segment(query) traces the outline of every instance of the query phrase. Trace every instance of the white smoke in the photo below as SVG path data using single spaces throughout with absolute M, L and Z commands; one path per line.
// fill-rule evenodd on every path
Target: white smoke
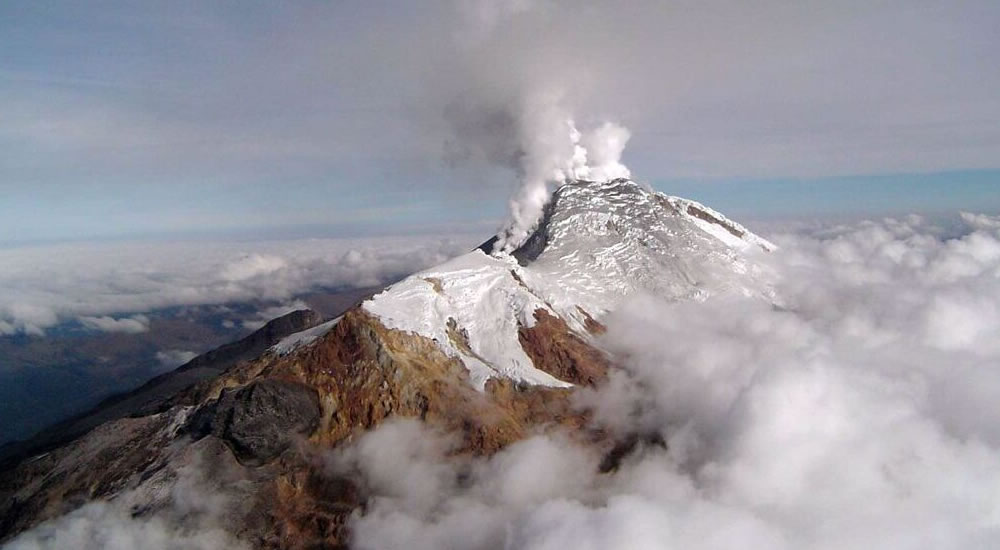
M 604 388 L 581 395 L 581 404 L 596 408 L 596 422 L 617 434 L 639 433 L 653 436 L 610 474 L 597 474 L 598 451 L 557 433 L 533 437 L 488 458 L 454 457 L 451 440 L 414 422 L 397 423 L 363 437 L 356 448 L 342 451 L 336 464 L 356 470 L 376 496 L 354 522 L 355 548 L 555 549 L 559 548 L 812 549 L 997 548 L 1000 542 L 1000 368 L 1000 219 L 965 215 L 966 233 L 957 238 L 919 218 L 860 223 L 803 235 L 778 236 L 781 249 L 768 255 L 779 277 L 776 289 L 784 307 L 741 296 L 724 296 L 704 302 L 666 302 L 650 296 L 635 297 L 610 316 L 605 343 L 625 365 Z
M 578 130 L 574 108 L 587 93 L 589 77 L 583 52 L 561 52 L 550 43 L 539 43 L 542 37 L 553 37 L 546 28 L 560 25 L 557 11 L 549 10 L 547 5 L 520 0 L 509 2 L 459 2 L 463 17 L 458 34 L 458 49 L 466 52 L 466 57 L 455 70 L 465 73 L 458 85 L 468 86 L 458 93 L 445 114 L 463 158 L 477 152 L 491 162 L 516 171 L 520 182 L 510 201 L 510 218 L 499 233 L 495 251 L 510 252 L 524 241 L 539 218 L 552 186 L 579 179 L 602 181 L 630 175 L 621 161 L 621 154 L 630 136 L 628 129 L 610 121 Z
M 572 119 L 560 118 L 561 110 L 554 105 L 537 111 L 531 110 L 526 111 L 525 130 L 520 144 L 523 154 L 520 158 L 521 179 L 519 188 L 510 201 L 510 218 L 499 234 L 494 251 L 511 252 L 524 242 L 539 219 L 550 194 L 550 187 L 571 181 L 582 180 L 606 181 L 617 178 L 629 177 L 630 172 L 619 160 L 630 135 L 626 128 L 610 122 L 606 122 L 584 134 L 579 131 Z

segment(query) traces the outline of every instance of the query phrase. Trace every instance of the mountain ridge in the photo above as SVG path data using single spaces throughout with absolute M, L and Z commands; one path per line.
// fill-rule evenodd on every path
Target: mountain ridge
M 409 417 L 457 437 L 456 452 L 488 456 L 536 432 L 559 426 L 606 454 L 610 469 L 638 436 L 626 433 L 624 441 L 589 426 L 590 412 L 573 405 L 574 388 L 598 386 L 615 367 L 614 359 L 600 348 L 601 322 L 617 301 L 637 292 L 650 292 L 672 299 L 703 299 L 714 293 L 739 292 L 767 297 L 766 274 L 756 269 L 752 256 L 770 249 L 769 243 L 700 204 L 652 192 L 629 180 L 574 182 L 555 190 L 547 214 L 515 254 L 488 254 L 479 249 L 399 281 L 335 319 L 280 339 L 257 357 L 235 363 L 221 374 L 184 389 L 150 414 L 107 422 L 85 436 L 0 474 L 0 541 L 92 500 L 120 499 L 127 494 L 145 504 L 132 514 L 153 514 L 167 505 L 162 489 L 199 455 L 212 456 L 243 482 L 239 499 L 244 506 L 227 527 L 235 537 L 261 548 L 343 547 L 349 540 L 349 518 L 365 501 L 365 489 L 349 478 L 330 478 L 315 468 L 325 454 L 390 418 Z

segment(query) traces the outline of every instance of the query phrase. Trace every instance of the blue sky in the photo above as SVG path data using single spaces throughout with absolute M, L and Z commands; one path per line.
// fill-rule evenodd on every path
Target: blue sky
M 664 181 L 654 183 L 658 189 L 698 200 L 736 217 L 783 220 L 831 217 L 849 218 L 895 216 L 912 213 L 934 216 L 964 211 L 993 214 L 1000 213 L 1000 171 L 972 171 L 923 174 L 900 174 L 825 178 L 711 182 L 697 181 Z
M 505 190 L 497 189 L 478 199 L 428 196 L 402 191 L 393 196 L 366 194 L 345 194 L 335 185 L 326 183 L 226 186 L 177 185 L 142 187 L 131 186 L 78 188 L 56 187 L 6 196 L 0 205 L 0 233 L 8 238 L 1 245 L 62 240 L 184 237 L 282 238 L 286 237 L 387 235 L 414 232 L 437 233 L 448 230 L 491 232 L 500 224 L 505 214 Z M 648 182 L 660 191 L 698 200 L 737 219 L 791 221 L 815 218 L 849 218 L 895 216 L 911 213 L 946 215 L 961 211 L 1000 214 L 1000 170 L 922 174 L 882 175 L 827 178 L 707 181 L 703 180 L 665 180 Z
M 469 93 L 507 95 L 559 83 L 573 115 L 584 121 L 615 119 L 633 132 L 624 156 L 635 177 L 665 191 L 701 200 L 738 218 L 779 218 L 827 215 L 874 215 L 957 210 L 1000 211 L 1000 14 L 996 2 L 849 2 L 807 7 L 788 2 L 636 3 L 624 10 L 602 1 L 581 10 L 569 2 L 441 2 L 222 3 L 182 2 L 4 2 L 0 12 L 0 243 L 20 243 L 53 240 L 218 233 L 270 234 L 356 234 L 495 227 L 502 219 L 517 175 L 457 141 L 446 113 Z M 500 20 L 505 34 L 488 38 Z

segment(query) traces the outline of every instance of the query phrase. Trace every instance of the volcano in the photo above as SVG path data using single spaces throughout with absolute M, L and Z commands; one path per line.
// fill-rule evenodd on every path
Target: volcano
M 225 535 L 252 548 L 345 547 L 350 541 L 350 517 L 367 502 L 367 488 L 349 476 L 331 473 L 323 467 L 323 454 L 347 444 L 392 417 L 412 417 L 459 438 L 458 452 L 487 456 L 547 426 L 564 426 L 606 452 L 610 465 L 627 450 L 629 444 L 588 426 L 588 411 L 573 404 L 572 396 L 579 388 L 601 385 L 616 363 L 601 347 L 602 319 L 626 298 L 648 294 L 671 300 L 702 300 L 725 292 L 772 299 L 768 275 L 756 260 L 774 245 L 701 203 L 657 193 L 629 179 L 602 182 L 575 181 L 554 191 L 537 225 L 524 243 L 510 254 L 494 250 L 492 240 L 462 256 L 405 278 L 331 320 L 314 319 L 252 356 L 241 356 L 216 376 L 189 385 L 133 409 L 48 452 L 22 458 L 0 474 L 0 541 L 95 501 L 122 507 L 131 518 L 151 517 L 168 507 L 188 471 L 196 466 L 206 472 L 200 483 L 226 491 L 235 504 L 223 510 Z

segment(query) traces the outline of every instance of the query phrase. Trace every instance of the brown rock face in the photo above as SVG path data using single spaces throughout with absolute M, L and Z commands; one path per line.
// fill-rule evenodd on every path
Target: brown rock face
M 166 412 L 111 422 L 65 447 L 0 474 L 0 541 L 92 499 L 109 498 L 126 490 L 142 488 L 145 481 L 170 469 L 178 449 L 213 441 L 214 448 L 237 455 L 232 466 L 252 487 L 241 497 L 249 511 L 232 528 L 255 548 L 334 548 L 346 545 L 348 518 L 366 499 L 349 479 L 330 478 L 321 468 L 323 454 L 393 416 L 413 417 L 461 437 L 460 451 L 485 456 L 549 426 L 583 428 L 587 415 L 571 406 L 571 389 L 532 386 L 506 379 L 491 379 L 482 392 L 469 385 L 467 370 L 458 360 L 445 355 L 431 339 L 390 329 L 359 307 L 347 312 L 331 331 L 312 344 L 285 357 L 269 353 L 252 361 L 239 363 L 219 377 L 201 383 L 173 398 Z M 539 309 L 534 327 L 520 329 L 521 344 L 538 367 L 561 379 L 590 386 L 606 377 L 607 359 L 559 319 Z M 462 328 L 450 327 L 453 338 L 462 339 Z M 195 445 L 191 436 L 205 438 Z
M 609 365 L 607 357 L 579 336 L 571 331 L 563 319 L 554 316 L 543 309 L 538 309 L 533 313 L 537 323 L 532 327 L 519 327 L 519 337 L 522 347 L 537 367 L 560 379 L 579 385 L 594 386 L 606 378 Z M 588 316 L 588 327 L 593 326 L 592 332 L 600 333 L 604 327 Z
M 605 334 L 607 329 L 603 324 L 597 321 L 586 311 L 578 306 L 576 309 L 585 317 L 585 327 L 590 334 L 595 336 Z
M 567 420 L 569 411 L 567 404 L 568 390 L 543 387 L 521 387 L 509 381 L 491 381 L 485 393 L 477 391 L 469 384 L 466 368 L 456 359 L 446 356 L 435 343 L 423 337 L 385 328 L 378 320 L 358 308 L 347 314 L 329 334 L 305 352 L 279 361 L 268 367 L 266 375 L 297 380 L 318 389 L 322 410 L 320 427 L 312 439 L 322 445 L 334 445 L 358 432 L 374 427 L 391 415 L 419 418 L 430 424 L 446 430 L 457 430 L 465 435 L 468 451 L 480 453 L 490 453 L 522 437 L 530 429 L 547 422 Z

